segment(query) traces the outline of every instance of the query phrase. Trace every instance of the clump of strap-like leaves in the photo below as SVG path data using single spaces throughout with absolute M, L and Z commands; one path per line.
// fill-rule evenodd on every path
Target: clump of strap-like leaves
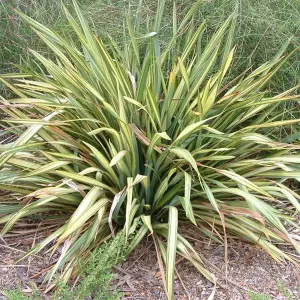
M 290 213 L 300 209 L 299 196 L 289 188 L 288 181 L 300 179 L 300 156 L 296 154 L 300 146 L 280 142 L 272 135 L 272 129 L 300 121 L 283 119 L 283 112 L 275 110 L 280 103 L 298 99 L 291 90 L 275 96 L 264 90 L 268 81 L 288 57 L 282 57 L 284 49 L 273 59 L 252 72 L 245 73 L 228 83 L 226 76 L 234 55 L 232 43 L 234 18 L 230 17 L 204 45 L 201 40 L 204 25 L 195 28 L 191 19 L 199 4 L 199 0 L 179 23 L 174 12 L 173 36 L 166 48 L 160 50 L 159 31 L 165 1 L 161 0 L 155 18 L 146 23 L 148 34 L 140 36 L 138 23 L 127 19 L 124 47 L 112 40 L 107 46 L 93 34 L 75 2 L 76 20 L 66 9 L 66 16 L 78 38 L 77 42 L 68 40 L 26 16 L 22 15 L 53 52 L 53 58 L 49 59 L 32 50 L 36 63 L 33 69 L 20 74 L 2 75 L 0 80 L 10 88 L 14 96 L 9 99 L 1 99 L 1 114 L 8 116 L 1 122 L 6 134 L 13 134 L 15 139 L 10 143 L 1 145 L 0 167 L 0 189 L 10 191 L 9 196 L 2 197 L 0 207 L 2 235 L 17 227 L 23 219 L 44 219 L 38 230 L 46 228 L 52 232 L 28 254 L 36 253 L 47 246 L 52 250 L 64 243 L 62 255 L 49 274 L 50 280 L 58 269 L 66 281 L 76 266 L 76 256 L 85 255 L 123 227 L 130 253 L 147 234 L 152 234 L 161 266 L 165 265 L 166 273 L 165 283 L 169 298 L 172 298 L 176 254 L 183 256 L 211 281 L 216 280 L 203 266 L 200 256 L 184 236 L 178 233 L 178 227 L 189 224 L 194 225 L 200 237 L 207 234 L 226 245 L 226 234 L 237 236 L 244 240 L 257 244 L 277 260 L 291 258 L 276 247 L 276 243 L 288 243 L 299 249 L 299 245 L 287 231 L 283 224 L 294 224 Z

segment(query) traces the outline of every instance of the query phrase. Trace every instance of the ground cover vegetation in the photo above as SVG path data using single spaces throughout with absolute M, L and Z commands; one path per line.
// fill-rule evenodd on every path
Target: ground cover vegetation
M 64 282 L 58 276 L 56 289 L 52 294 L 51 299 L 56 300 L 80 300 L 92 298 L 92 299 L 103 300 L 117 300 L 123 295 L 116 290 L 112 285 L 113 275 L 112 271 L 113 267 L 124 260 L 126 251 L 125 237 L 123 232 L 121 231 L 114 239 L 102 244 L 89 254 L 89 257 L 83 261 L 79 256 L 76 261 L 79 265 L 77 278 L 79 278 L 78 284 L 70 285 Z M 34 283 L 31 282 L 28 284 L 31 288 L 29 293 L 25 293 L 23 288 L 20 286 L 13 289 L 1 291 L 4 296 L 9 300 L 25 300 L 27 299 L 40 300 L 44 299 L 44 295 Z
M 278 49 L 286 40 L 291 39 L 291 45 L 299 46 L 299 22 L 300 3 L 285 0 L 240 0 L 236 27 L 235 42 L 237 48 L 232 72 L 240 73 L 249 67 L 256 67 L 260 64 L 270 59 L 277 53 Z M 72 32 L 66 21 L 60 2 L 50 0 L 0 0 L 0 38 L 1 48 L 0 63 L 1 73 L 12 68 L 14 64 L 25 63 L 29 56 L 28 46 L 46 55 L 51 53 L 33 33 L 29 26 L 19 18 L 12 8 L 20 10 L 45 25 L 49 26 L 64 35 L 68 35 Z M 140 0 L 119 0 L 115 1 L 107 0 L 78 0 L 84 14 L 93 29 L 103 38 L 110 34 L 117 42 L 123 34 L 123 25 L 124 15 L 128 12 L 133 18 L 137 13 L 154 17 L 157 5 L 156 1 L 143 1 L 143 7 L 139 6 Z M 233 0 L 203 0 L 200 8 L 195 17 L 195 22 L 200 23 L 206 21 L 206 29 L 203 34 L 207 38 L 224 22 L 231 13 L 237 1 Z M 297 85 L 299 81 L 299 54 L 295 54 L 295 59 L 285 64 L 272 80 L 276 82 L 271 86 L 276 90 L 283 90 Z M 167 1 L 165 8 L 161 31 L 161 44 L 165 44 L 172 34 L 172 13 L 173 8 L 172 1 Z M 183 17 L 195 0 L 176 0 L 178 19 Z M 63 0 L 63 4 L 72 10 L 71 0 Z

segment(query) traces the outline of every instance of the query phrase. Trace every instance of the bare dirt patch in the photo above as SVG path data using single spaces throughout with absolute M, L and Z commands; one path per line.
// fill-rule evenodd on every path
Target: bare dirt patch
M 202 254 L 204 264 L 215 274 L 218 279 L 218 283 L 216 290 L 215 299 L 226 299 L 230 300 L 249 299 L 248 291 L 251 291 L 268 295 L 273 299 L 300 299 L 300 277 L 299 268 L 287 262 L 278 264 L 266 253 L 245 243 L 232 241 L 229 246 L 228 253 L 228 274 L 226 283 L 224 256 L 224 247 L 220 245 L 196 243 L 196 247 Z M 141 247 L 134 251 L 127 261 L 116 268 L 117 279 L 116 284 L 125 294 L 124 299 L 166 299 L 161 279 L 155 251 L 150 238 Z M 175 286 L 175 299 L 195 299 L 193 300 L 207 299 L 215 287 L 202 276 L 187 262 L 179 259 L 177 262 L 177 268 L 180 278 L 176 275 Z M 290 295 L 290 297 L 283 295 L 280 291 L 280 285 L 283 285 Z
M 287 262 L 278 264 L 262 251 L 250 245 L 235 241 L 230 241 L 228 251 L 228 274 L 226 283 L 224 256 L 224 247 L 210 242 L 194 242 L 195 247 L 202 255 L 204 263 L 218 278 L 216 289 L 215 299 L 225 299 L 232 300 L 249 299 L 248 290 L 269 295 L 272 299 L 281 300 L 300 299 L 300 275 L 299 268 Z M 145 299 L 149 300 L 166 299 L 162 282 L 155 249 L 150 236 L 139 248 L 134 251 L 126 261 L 115 268 L 116 277 L 113 285 L 125 293 L 123 299 Z M 20 285 L 25 291 L 30 289 L 30 282 L 40 285 L 47 269 L 58 259 L 59 252 L 53 256 L 41 254 L 19 262 L 15 262 L 23 255 L 23 251 L 28 251 L 35 239 L 9 238 L 11 239 L 0 240 L 0 290 L 14 288 Z M 176 276 L 175 285 L 175 300 L 191 299 L 196 300 L 207 299 L 214 290 L 214 286 L 195 270 L 189 263 L 179 258 L 176 263 L 179 276 Z M 291 297 L 284 296 L 280 290 L 280 281 L 288 291 Z
M 49 253 L 45 254 L 41 253 L 23 260 L 20 260 L 36 241 L 34 237 L 24 239 L 21 237 L 18 238 L 0 239 L 0 291 L 4 289 L 10 289 L 20 287 L 24 290 L 30 291 L 29 287 L 31 282 L 37 285 L 41 284 L 48 268 L 58 259 L 59 253 L 57 252 L 51 257 Z

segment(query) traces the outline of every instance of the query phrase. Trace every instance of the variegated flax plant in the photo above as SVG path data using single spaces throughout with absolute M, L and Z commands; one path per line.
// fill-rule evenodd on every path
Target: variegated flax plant
M 289 187 L 300 179 L 300 165 L 299 145 L 281 143 L 272 132 L 279 127 L 300 122 L 296 119 L 284 120 L 284 112 L 276 108 L 283 102 L 299 100 L 298 96 L 293 95 L 294 88 L 276 96 L 266 89 L 269 80 L 293 53 L 286 55 L 284 46 L 275 58 L 252 71 L 247 71 L 232 80 L 228 80 L 227 72 L 231 65 L 235 50 L 232 44 L 235 18 L 231 16 L 205 44 L 201 39 L 205 24 L 195 27 L 192 19 L 201 2 L 196 2 L 180 22 L 176 17 L 176 7 L 174 3 L 173 35 L 166 47 L 160 48 L 159 34 L 165 1 L 159 1 L 156 15 L 146 22 L 147 34 L 139 35 L 139 21 L 126 18 L 123 44 L 111 39 L 106 46 L 91 30 L 74 0 L 75 17 L 65 10 L 69 22 L 79 40 L 68 40 L 23 14 L 19 13 L 53 52 L 52 60 L 31 49 L 35 66 L 20 73 L 1 75 L 0 80 L 12 91 L 10 99 L 1 98 L 2 136 L 12 135 L 12 141 L 1 144 L 0 166 L 0 189 L 10 191 L 10 195 L 1 197 L 0 214 L 1 234 L 20 234 L 25 220 L 38 220 L 39 229 L 50 233 L 26 255 L 34 254 L 44 249 L 52 251 L 63 245 L 61 256 L 46 278 L 51 281 L 57 271 L 65 281 L 76 275 L 77 256 L 87 257 L 88 253 L 120 230 L 124 230 L 129 254 L 149 233 L 154 242 L 161 267 L 165 266 L 165 286 L 169 299 L 172 299 L 176 255 L 184 257 L 208 279 L 215 282 L 215 278 L 204 266 L 200 256 L 184 235 L 186 227 L 192 225 L 199 236 L 208 236 L 225 245 L 229 235 L 256 244 L 278 261 L 294 259 L 278 248 L 277 244 L 289 244 L 300 250 L 299 242 L 287 231 L 286 226 L 296 226 L 292 216 L 300 210 L 299 195 Z

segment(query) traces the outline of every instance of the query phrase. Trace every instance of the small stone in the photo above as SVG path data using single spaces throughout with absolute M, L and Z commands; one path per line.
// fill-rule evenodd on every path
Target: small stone
M 4 267 L 3 269 L 2 267 L 2 272 L 7 272 L 8 270 L 8 268 Z

